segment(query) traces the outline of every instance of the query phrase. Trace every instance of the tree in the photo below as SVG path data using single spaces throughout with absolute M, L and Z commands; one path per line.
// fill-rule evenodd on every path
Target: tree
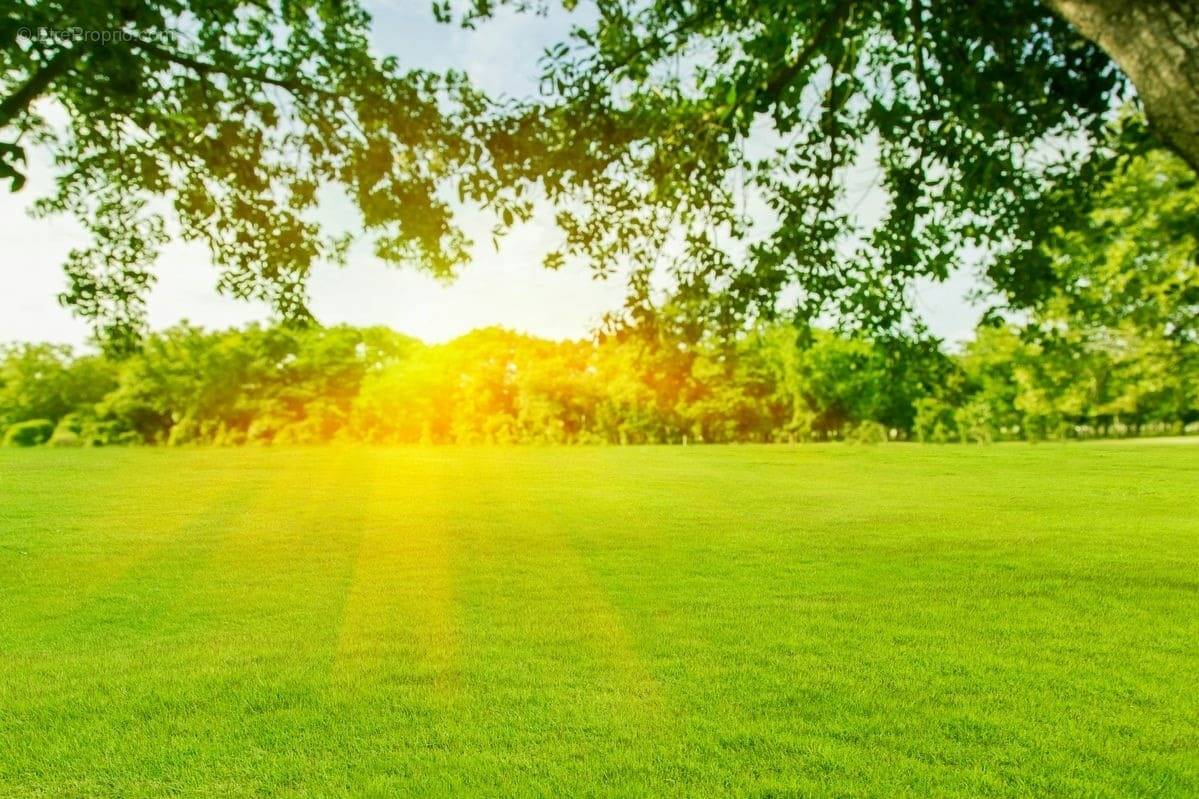
M 362 382 L 421 347 L 417 341 L 384 329 L 259 327 L 254 324 L 246 329 L 212 332 L 184 324 L 148 336 L 139 351 L 121 360 L 119 381 L 95 407 L 99 417 L 116 422 L 145 442 L 168 443 L 316 442 L 329 440 L 345 427 Z
M 1199 6 L 1192 2 L 1172 0 L 1047 0 L 1050 6 L 1089 39 L 1100 45 L 1119 65 L 1136 86 L 1145 110 L 1159 138 L 1194 170 L 1199 171 Z
M 1024 306 L 1044 296 L 1055 278 L 1042 248 L 1057 227 L 1070 226 L 1113 161 L 1105 129 L 1137 80 L 1156 135 L 1198 164 L 1189 136 L 1199 129 L 1199 103 L 1193 102 L 1199 59 L 1179 57 L 1194 50 L 1198 28 L 1192 3 L 910 0 L 865 3 L 848 0 L 616 0 L 598 3 L 595 23 L 581 26 L 543 59 L 546 97 L 509 118 L 496 168 L 507 184 L 536 183 L 559 204 L 565 245 L 546 260 L 551 267 L 577 257 L 604 274 L 629 269 L 633 318 L 652 313 L 666 282 L 673 303 L 727 329 L 782 312 L 810 321 L 829 313 L 856 325 L 897 333 L 911 328 L 909 293 L 916 277 L 944 278 L 974 248 L 987 253 L 986 274 L 1011 305 Z M 884 198 L 881 222 L 859 208 L 870 171 Z M 466 0 L 457 6 L 470 25 L 505 0 Z M 549 2 L 509 0 L 508 5 L 545 10 Z M 1176 89 L 1172 106 L 1160 98 Z
M 1054 288 L 1018 321 L 985 320 L 956 362 L 957 368 L 937 390 L 917 403 L 917 429 L 921 438 L 970 438 L 1009 437 L 1016 433 L 1028 439 L 1057 437 L 1186 431 L 1199 414 L 1199 184 L 1190 168 L 1171 152 L 1158 149 L 1117 159 L 1116 167 L 1073 227 L 1056 231 L 1043 250 L 1054 277 Z
M 103 359 L 93 356 L 75 357 L 68 347 L 40 344 L 0 347 L 0 433 L 7 427 L 24 421 L 43 419 L 56 420 L 69 413 L 89 409 L 116 386 L 115 367 Z
M 307 319 L 305 281 L 315 262 L 340 259 L 349 240 L 341 232 L 321 229 L 314 216 L 320 189 L 331 184 L 344 188 L 361 213 L 360 228 L 374 237 L 376 255 L 388 263 L 415 263 L 437 275 L 448 275 L 467 258 L 467 242 L 454 225 L 444 186 L 480 162 L 480 145 L 471 142 L 468 122 L 481 116 L 480 101 L 459 75 L 402 70 L 395 59 L 374 57 L 368 44 L 370 18 L 355 0 L 290 0 L 286 2 L 127 0 L 99 3 L 88 0 L 9 0 L 0 9 L 0 176 L 20 189 L 27 146 L 48 146 L 60 168 L 54 193 L 38 202 L 39 212 L 72 212 L 93 235 L 92 245 L 70 253 L 66 266 L 70 284 L 60 299 L 95 323 L 105 342 L 126 345 L 142 331 L 144 300 L 171 215 L 181 238 L 205 243 L 220 274 L 219 289 L 235 296 L 267 299 L 285 320 Z M 53 107 L 65 115 L 65 126 L 47 124 L 46 112 Z
M 1072 229 L 1059 231 L 1047 249 L 1057 288 L 1034 308 L 1031 333 L 1042 342 L 1060 342 L 1072 335 L 1080 341 L 1073 349 L 1082 349 L 1101 360 L 1102 372 L 1095 374 L 1095 398 L 1101 423 L 1188 423 L 1199 404 L 1199 386 L 1196 373 L 1199 360 L 1199 184 L 1189 167 L 1169 151 L 1157 150 L 1121 159 L 1111 179 L 1098 191 L 1091 210 Z
M 1134 81 L 1156 136 L 1195 167 L 1199 145 L 1196 10 L 1193 3 L 1116 0 L 886 0 L 603 0 L 594 21 L 545 55 L 543 100 L 493 105 L 457 75 L 402 70 L 395 59 L 374 57 L 368 45 L 370 18 L 356 0 L 10 1 L 0 14 L 0 174 L 19 189 L 27 146 L 47 145 L 62 168 L 54 193 L 37 204 L 40 212 L 72 212 L 92 231 L 94 243 L 69 255 L 64 302 L 92 320 L 109 344 L 127 344 L 142 330 L 142 305 L 171 216 L 183 238 L 207 243 L 224 292 L 269 300 L 283 319 L 307 319 L 305 280 L 314 263 L 343 257 L 348 238 L 321 227 L 314 212 L 322 188 L 341 186 L 354 201 L 380 258 L 450 276 L 469 252 L 445 190 L 496 210 L 502 228 L 529 214 L 535 185 L 557 205 L 565 242 L 546 265 L 582 258 L 600 274 L 629 269 L 633 321 L 654 312 L 665 282 L 677 307 L 726 332 L 783 312 L 810 321 L 830 312 L 851 323 L 893 333 L 910 328 L 909 295 L 915 277 L 944 278 L 969 246 L 990 252 L 986 273 L 1013 306 L 1042 299 L 1054 280 L 1041 247 L 1053 229 L 1071 223 L 1111 164 L 1104 129 Z M 473 24 L 500 5 L 543 11 L 552 0 L 437 0 L 434 12 Z M 885 199 L 881 223 L 862 212 L 862 170 L 871 170 Z M 50 106 L 66 115 L 62 131 L 44 121 Z
M 1047 250 L 1055 277 L 1055 291 L 1047 300 L 1062 303 L 1066 313 L 1093 324 L 1114 327 L 1128 322 L 1137 329 L 1184 343 L 1199 344 L 1199 184 L 1195 175 L 1180 159 L 1165 150 L 1158 150 L 1122 159 L 1112 177 L 1097 193 L 1091 211 L 1069 229 L 1058 231 Z

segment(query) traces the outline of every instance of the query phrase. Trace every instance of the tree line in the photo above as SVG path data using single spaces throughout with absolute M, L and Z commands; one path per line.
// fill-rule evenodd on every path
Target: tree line
M 0 355 L 0 433 L 8 445 L 217 444 L 286 444 L 354 441 L 381 443 L 628 443 L 859 441 L 914 440 L 938 442 L 1059 439 L 1199 431 L 1199 361 L 1193 348 L 1180 350 L 1139 335 L 1122 340 L 1031 339 L 1014 325 L 984 325 L 960 353 L 816 330 L 803 333 L 786 324 L 762 326 L 729 343 L 671 341 L 627 334 L 588 341 L 551 341 L 496 328 L 477 330 L 445 344 L 429 345 L 385 328 L 258 326 L 215 332 L 184 324 L 150 336 L 138 354 L 119 360 L 47 344 L 9 346 Z

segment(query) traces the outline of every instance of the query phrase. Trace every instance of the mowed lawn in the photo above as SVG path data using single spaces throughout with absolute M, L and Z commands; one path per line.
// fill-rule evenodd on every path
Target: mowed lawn
M 45 450 L 0 452 L 0 796 L 676 795 L 681 796 L 948 795 L 1199 796 L 1199 446 L 1143 444 L 1020 445 L 982 447 L 882 446 L 444 449 Z

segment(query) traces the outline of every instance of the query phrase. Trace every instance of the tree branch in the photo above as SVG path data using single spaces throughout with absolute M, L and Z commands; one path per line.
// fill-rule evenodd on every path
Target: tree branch
M 715 8 L 710 8 L 707 13 L 699 13 L 685 18 L 670 30 L 654 36 L 648 41 L 639 42 L 637 46 L 632 48 L 615 62 L 604 66 L 608 75 L 614 75 L 629 65 L 639 56 L 643 55 L 652 50 L 663 48 L 672 40 L 701 26 L 712 19 L 714 15 Z
M 839 0 L 824 19 L 816 32 L 794 61 L 784 65 L 771 76 L 761 89 L 738 96 L 725 112 L 724 119 L 730 120 L 747 99 L 764 97 L 774 99 L 807 68 L 817 51 L 827 40 L 835 28 L 843 22 L 853 4 L 853 0 Z
M 775 73 L 764 87 L 763 92 L 767 97 L 776 96 L 800 75 L 802 71 L 806 68 L 818 49 L 828 38 L 836 27 L 842 24 L 853 4 L 852 0 L 841 0 L 831 10 L 812 39 L 794 61 Z
M 45 92 L 53 82 L 64 75 L 87 51 L 87 45 L 81 45 L 77 47 L 65 47 L 59 50 L 35 72 L 14 92 L 0 102 L 0 128 L 7 127 L 19 115 L 25 112 L 30 104 Z
M 152 56 L 186 68 L 201 75 L 221 74 L 231 78 L 256 82 L 281 88 L 294 95 L 312 94 L 320 96 L 333 96 L 332 94 L 295 79 L 277 77 L 261 71 L 223 66 L 169 50 L 142 39 L 134 38 L 129 40 L 132 46 Z

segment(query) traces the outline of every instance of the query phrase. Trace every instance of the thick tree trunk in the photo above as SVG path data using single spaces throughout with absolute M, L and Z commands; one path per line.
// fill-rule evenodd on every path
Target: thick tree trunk
M 1134 84 L 1155 134 L 1199 172 L 1199 0 L 1046 0 L 1055 11 L 1108 53 Z

